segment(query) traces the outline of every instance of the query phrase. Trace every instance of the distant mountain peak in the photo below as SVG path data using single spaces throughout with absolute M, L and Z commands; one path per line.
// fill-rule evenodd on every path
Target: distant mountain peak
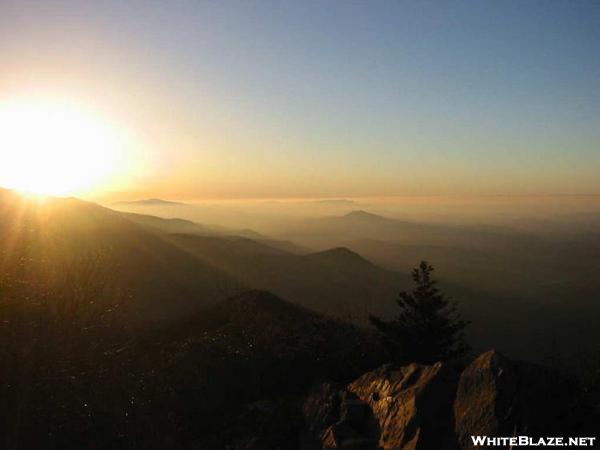
M 297 325 L 320 317 L 317 313 L 302 306 L 285 300 L 266 290 L 251 290 L 242 292 L 219 302 L 192 316 L 191 323 L 201 320 L 210 322 L 209 326 L 215 326 L 236 324 L 252 328 L 264 329 L 265 324 L 271 325 L 275 320 L 279 323 L 285 322 L 289 327 L 292 322 Z
M 372 265 L 370 262 L 359 254 L 353 251 L 346 247 L 337 247 L 306 255 L 307 257 L 316 258 L 333 262 L 342 262 L 349 263 L 347 262 L 363 265 Z
M 269 291 L 257 289 L 252 289 L 254 290 L 245 291 L 227 299 L 222 304 L 234 305 L 232 304 L 244 305 L 248 308 L 263 308 L 303 310 L 300 306 L 293 304 L 282 299 Z
M 129 201 L 120 201 L 112 203 L 118 205 L 143 205 L 152 206 L 150 205 L 159 206 L 165 206 L 184 205 L 184 203 L 173 201 L 165 200 L 157 198 L 148 198 L 150 199 L 145 199 Z
M 369 212 L 364 210 L 354 210 L 344 216 L 344 217 L 351 218 L 362 218 L 367 219 L 365 218 L 376 219 L 381 219 L 384 217 Z

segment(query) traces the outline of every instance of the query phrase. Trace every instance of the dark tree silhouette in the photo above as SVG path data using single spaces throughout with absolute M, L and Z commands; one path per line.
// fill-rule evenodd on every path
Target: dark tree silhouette
M 423 260 L 419 266 L 413 270 L 412 277 L 416 285 L 411 293 L 401 292 L 396 302 L 402 311 L 391 321 L 386 321 L 374 316 L 370 316 L 370 321 L 383 335 L 385 341 L 390 347 L 398 363 L 416 362 L 429 363 L 457 358 L 463 356 L 469 349 L 464 339 L 464 330 L 468 323 L 458 313 L 455 302 L 440 291 L 437 286 L 437 281 L 432 278 L 433 267 Z

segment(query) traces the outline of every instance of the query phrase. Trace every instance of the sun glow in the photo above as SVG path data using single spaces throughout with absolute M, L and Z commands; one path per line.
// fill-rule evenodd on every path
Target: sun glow
M 88 193 L 102 185 L 110 184 L 117 175 L 125 170 L 126 163 L 127 139 L 123 132 L 98 116 L 74 104 L 62 101 L 37 99 L 8 102 L 0 102 L 0 186 L 37 194 L 50 195 L 76 195 Z

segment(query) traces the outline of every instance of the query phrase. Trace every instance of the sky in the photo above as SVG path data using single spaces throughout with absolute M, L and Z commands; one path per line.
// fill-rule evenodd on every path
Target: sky
M 590 1 L 219 1 L 58 1 L 0 0 L 0 101 L 43 96 L 74 102 L 127 132 L 129 144 L 119 151 L 129 152 L 127 176 L 98 190 L 116 196 L 149 196 L 177 198 L 357 197 L 423 195 L 517 195 L 600 194 L 600 2 Z M 11 149 L 0 148 L 4 159 Z

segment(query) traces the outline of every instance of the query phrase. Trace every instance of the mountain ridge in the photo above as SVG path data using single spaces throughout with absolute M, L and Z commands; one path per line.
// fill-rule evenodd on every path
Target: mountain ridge
M 116 201 L 111 203 L 111 205 L 123 205 L 136 206 L 134 205 L 143 206 L 181 206 L 186 204 L 181 202 L 161 199 L 159 198 L 149 198 L 147 199 L 134 200 L 126 201 Z
M 107 296 L 110 290 L 132 301 L 140 320 L 160 320 L 179 315 L 202 305 L 234 293 L 244 285 L 239 280 L 198 258 L 189 252 L 174 245 L 162 233 L 132 222 L 120 213 L 94 203 L 70 198 L 49 198 L 39 201 L 4 192 L 0 197 L 0 243 L 3 247 L 0 262 L 5 276 L 43 288 L 43 284 L 54 285 L 81 283 L 81 289 L 91 289 L 94 284 Z
M 368 313 L 381 314 L 393 307 L 392 297 L 408 283 L 408 277 L 379 268 L 348 249 L 337 249 L 306 255 L 292 253 L 271 243 L 232 236 L 205 236 L 194 233 L 166 233 L 160 228 L 166 224 L 195 231 L 204 230 L 200 225 L 184 220 L 125 214 L 96 204 L 75 199 L 47 199 L 42 204 L 16 197 L 15 204 L 3 200 L 0 208 L 3 212 L 0 228 L 10 231 L 4 240 L 17 243 L 17 250 L 3 259 L 6 265 L 17 267 L 13 261 L 26 261 L 23 267 L 32 279 L 42 280 L 39 274 L 52 273 L 57 283 L 70 273 L 83 277 L 83 267 L 93 264 L 98 267 L 89 274 L 102 279 L 134 299 L 141 317 L 160 319 L 174 318 L 241 291 L 254 288 L 269 290 L 282 297 L 325 314 L 366 319 Z

